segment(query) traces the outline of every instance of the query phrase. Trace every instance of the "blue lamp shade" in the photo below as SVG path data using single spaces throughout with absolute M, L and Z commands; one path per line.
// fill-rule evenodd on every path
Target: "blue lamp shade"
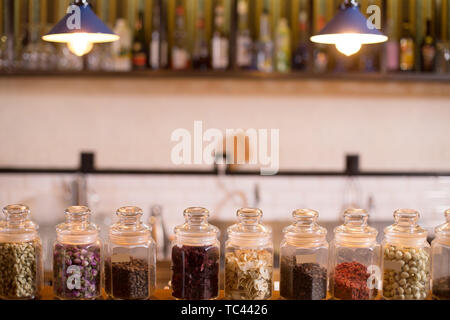
M 90 7 L 87 1 L 79 1 L 78 4 L 74 4 L 69 7 L 68 12 L 64 18 L 56 24 L 50 32 L 42 37 L 43 40 L 51 42 L 70 43 L 77 41 L 82 37 L 84 41 L 91 43 L 101 43 L 117 41 L 120 38 L 104 24 L 95 14 Z
M 337 45 L 335 46 L 339 51 L 348 56 L 354 54 L 360 50 L 362 45 L 380 43 L 387 41 L 388 37 L 384 35 L 377 29 L 375 27 L 369 28 L 367 18 L 361 13 L 357 4 L 353 2 L 347 1 L 340 9 L 333 19 L 319 32 L 319 34 L 311 37 L 311 41 L 316 43 Z

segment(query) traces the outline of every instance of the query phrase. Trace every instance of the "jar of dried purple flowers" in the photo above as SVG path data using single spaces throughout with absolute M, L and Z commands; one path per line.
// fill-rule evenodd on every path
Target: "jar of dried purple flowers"
M 75 300 L 90 300 L 95 299 L 101 296 L 102 262 L 102 244 L 99 238 L 99 230 L 97 226 L 90 221 L 91 212 L 89 208 L 82 206 L 74 206 L 65 210 L 66 220 L 64 223 L 58 225 L 56 229 L 57 237 L 53 250 L 53 286 L 55 296 L 60 299 Z

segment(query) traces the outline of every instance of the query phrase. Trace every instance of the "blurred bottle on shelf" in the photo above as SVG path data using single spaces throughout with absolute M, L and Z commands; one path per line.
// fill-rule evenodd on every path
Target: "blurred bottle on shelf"
M 279 21 L 276 32 L 276 52 L 275 56 L 276 64 L 276 69 L 278 72 L 285 73 L 291 71 L 291 34 L 287 19 L 283 17 Z
M 143 70 L 147 68 L 147 64 L 148 58 L 146 41 L 144 28 L 143 27 L 144 24 L 143 19 L 143 14 L 144 13 L 140 12 L 136 21 L 132 49 L 132 62 L 134 70 Z
M 314 71 L 317 73 L 323 73 L 327 71 L 328 70 L 329 62 L 329 57 L 327 47 L 326 45 L 318 44 L 314 44 Z M 325 27 L 326 21 L 325 17 L 323 15 L 319 15 L 317 18 L 317 30 L 321 30 Z
M 399 52 L 400 48 L 399 45 L 399 40 L 394 31 L 394 22 L 391 18 L 387 24 L 387 31 L 389 38 L 385 45 L 385 62 L 384 67 L 387 72 L 395 72 L 399 71 Z
M 299 14 L 298 20 L 299 38 L 300 39 L 298 44 L 292 55 L 292 69 L 299 71 L 307 71 L 310 57 L 309 46 L 309 36 L 308 19 L 308 15 L 305 10 L 301 10 Z
M 214 30 L 212 40 L 212 68 L 215 70 L 224 70 L 228 69 L 229 65 L 229 38 L 225 30 L 225 9 L 222 0 L 218 0 L 214 10 Z
M 24 27 L 25 25 L 24 32 L 17 40 L 22 40 L 21 53 L 21 57 L 17 58 L 17 64 L 15 66 L 26 70 L 37 71 L 52 71 L 56 69 L 57 65 L 57 52 L 55 45 L 47 42 L 41 41 L 41 36 L 51 27 L 41 23 L 42 13 L 41 3 L 37 1 L 28 4 L 28 15 L 25 16 Z
M 439 74 L 443 74 L 450 73 L 450 41 L 440 41 L 437 45 L 438 50 L 438 54 L 436 60 L 436 70 Z
M 273 71 L 274 45 L 272 40 L 269 13 L 265 8 L 260 18 L 260 32 L 256 55 L 256 62 L 257 70 L 263 72 L 271 72 Z
M 249 5 L 248 0 L 239 0 L 237 5 L 238 21 L 237 39 L 236 46 L 236 64 L 239 69 L 250 69 L 252 64 L 252 40 L 248 21 L 249 9 Z
M 167 68 L 168 62 L 168 47 L 166 21 L 164 13 L 164 4 L 162 0 L 155 0 L 153 10 L 152 29 L 151 38 L 149 52 L 149 65 L 151 69 L 156 70 L 163 69 Z
M 415 46 L 414 39 L 411 33 L 411 26 L 408 20 L 403 23 L 402 36 L 400 40 L 400 70 L 402 71 L 409 72 L 414 71 L 415 65 Z
M 172 65 L 172 69 L 177 70 L 185 70 L 189 68 L 191 59 L 187 44 L 186 25 L 186 13 L 184 3 L 185 2 L 181 0 L 177 0 L 175 12 L 176 13 L 175 22 L 174 38 L 173 42 L 171 58 Z
M 125 19 L 121 18 L 117 20 L 114 32 L 121 38 L 117 41 L 112 44 L 113 52 L 114 70 L 122 72 L 131 71 L 132 67 L 131 53 L 132 41 L 131 31 L 130 30 Z
M 437 50 L 435 37 L 433 36 L 431 20 L 426 20 L 426 32 L 421 48 L 421 66 L 422 72 L 435 72 L 436 60 Z
M 206 32 L 205 25 L 204 2 L 203 0 L 199 0 L 199 6 L 196 24 L 194 47 L 193 51 L 192 64 L 194 70 L 206 70 L 210 68 L 210 60 L 209 49 Z

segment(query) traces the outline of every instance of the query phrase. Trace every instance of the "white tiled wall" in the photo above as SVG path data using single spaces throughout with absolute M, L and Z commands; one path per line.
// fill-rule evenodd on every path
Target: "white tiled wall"
M 171 228 L 176 224 L 182 222 L 182 211 L 188 206 L 203 206 L 211 210 L 212 220 L 233 220 L 236 210 L 242 206 L 255 206 L 254 187 L 258 184 L 260 192 L 260 200 L 259 207 L 263 208 L 266 220 L 287 221 L 293 209 L 306 207 L 318 210 L 322 220 L 329 221 L 340 220 L 348 179 L 340 177 L 254 177 L 232 176 L 226 177 L 204 176 L 162 176 L 94 175 L 88 177 L 88 190 L 90 205 L 96 216 L 96 221 L 107 225 L 116 209 L 125 205 L 136 205 L 142 207 L 147 215 L 152 205 L 161 205 L 168 224 Z M 450 178 L 389 178 L 361 177 L 357 179 L 361 192 L 362 205 L 366 206 L 370 196 L 375 201 L 371 219 L 375 221 L 391 221 L 393 210 L 400 208 L 414 208 L 421 211 L 425 223 L 443 219 L 443 210 L 450 207 Z M 74 177 L 69 175 L 1 175 L 0 180 L 0 205 L 12 203 L 25 203 L 31 206 L 34 218 L 44 225 L 53 225 L 63 219 L 63 211 L 70 203 L 70 193 L 67 187 Z

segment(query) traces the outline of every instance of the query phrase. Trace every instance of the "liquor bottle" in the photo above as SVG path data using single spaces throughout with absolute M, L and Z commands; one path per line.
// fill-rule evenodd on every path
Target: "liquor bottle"
M 326 45 L 320 44 L 316 44 L 314 50 L 314 71 L 320 73 L 326 72 L 328 68 L 329 62 L 329 57 Z M 322 30 L 325 26 L 325 18 L 323 15 L 319 15 L 317 20 L 318 22 L 318 30 Z
M 423 72 L 434 72 L 436 63 L 436 54 L 437 52 L 435 39 L 432 33 L 431 20 L 427 20 L 426 25 L 426 34 L 423 41 L 421 48 L 421 68 Z
M 252 40 L 248 23 L 248 0 L 239 0 L 237 8 L 238 14 L 238 26 L 236 48 L 236 64 L 239 69 L 250 69 L 252 62 Z
M 229 66 L 229 39 L 225 31 L 225 9 L 223 5 L 222 1 L 219 0 L 215 8 L 214 25 L 214 29 L 212 41 L 212 68 L 215 70 L 226 70 Z
M 414 71 L 415 59 L 415 45 L 414 40 L 411 34 L 410 25 L 409 21 L 406 21 L 403 25 L 403 32 L 402 37 L 400 40 L 400 71 Z
M 385 45 L 385 70 L 389 72 L 394 72 L 399 70 L 399 44 L 398 37 L 396 33 L 394 35 L 394 22 L 391 18 L 388 22 L 388 26 L 387 28 L 389 36 L 389 39 Z
M 174 41 L 172 49 L 172 68 L 175 70 L 185 70 L 189 68 L 190 64 L 190 55 L 187 44 L 186 29 L 186 22 L 184 2 L 182 1 L 177 1 L 176 10 L 175 26 L 174 37 Z
M 147 47 L 145 39 L 145 34 L 143 26 L 143 14 L 139 12 L 139 16 L 136 22 L 133 41 L 132 50 L 132 55 L 133 69 L 137 70 L 141 70 L 146 69 L 147 65 Z
M 150 68 L 154 70 L 163 69 L 167 67 L 168 49 L 167 37 L 166 24 L 166 19 L 161 19 L 164 15 L 164 5 L 161 0 L 157 0 L 153 9 L 152 31 L 149 52 L 149 62 Z
M 259 39 L 256 56 L 257 71 L 268 72 L 273 72 L 273 55 L 274 47 L 271 35 L 270 26 L 269 15 L 267 10 L 264 11 L 260 18 L 260 32 Z
M 276 62 L 276 68 L 278 72 L 285 73 L 291 71 L 291 36 L 289 27 L 288 22 L 286 18 L 281 18 L 277 27 L 276 34 L 276 56 L 275 54 Z
M 210 64 L 209 49 L 206 34 L 204 13 L 199 11 L 196 23 L 196 36 L 194 46 L 193 55 L 192 59 L 193 69 L 198 70 L 205 70 L 209 69 Z
M 306 11 L 302 10 L 299 14 L 298 24 L 299 32 L 299 36 L 300 40 L 292 56 L 292 68 L 295 70 L 304 71 L 308 69 L 309 55 L 310 55 L 309 50 L 308 40 L 309 36 L 308 23 L 308 15 Z
M 132 42 L 131 33 L 128 27 L 125 19 L 118 19 L 115 27 L 113 32 L 121 38 L 117 41 L 113 42 L 112 49 L 113 47 L 113 51 L 114 71 L 129 71 L 132 69 L 131 54 L 131 48 Z

